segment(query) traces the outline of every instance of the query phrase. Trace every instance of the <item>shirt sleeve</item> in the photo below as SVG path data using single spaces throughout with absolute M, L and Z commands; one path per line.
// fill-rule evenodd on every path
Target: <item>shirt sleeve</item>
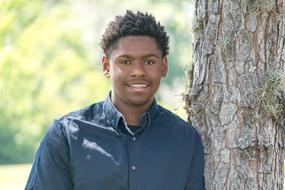
M 52 189 L 59 190 L 68 190 L 72 189 L 72 179 L 70 170 L 69 153 L 69 148 L 67 139 L 66 134 L 63 128 L 59 122 L 55 120 L 53 124 L 49 128 L 41 142 L 39 149 L 37 151 L 28 180 L 26 185 L 25 190 L 48 190 Z
M 185 190 L 205 190 L 204 171 L 204 152 L 202 143 L 200 135 L 196 132 L 194 137 L 195 137 L 193 149 L 194 149 L 193 156 L 187 182 Z

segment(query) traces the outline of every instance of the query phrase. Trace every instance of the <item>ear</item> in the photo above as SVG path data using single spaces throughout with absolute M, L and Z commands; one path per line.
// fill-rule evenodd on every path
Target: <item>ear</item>
M 108 58 L 107 58 L 106 54 L 104 54 L 101 59 L 102 68 L 105 75 L 107 78 L 109 75 L 110 67 Z
M 168 60 L 166 56 L 165 55 L 162 59 L 162 77 L 166 77 L 168 70 Z

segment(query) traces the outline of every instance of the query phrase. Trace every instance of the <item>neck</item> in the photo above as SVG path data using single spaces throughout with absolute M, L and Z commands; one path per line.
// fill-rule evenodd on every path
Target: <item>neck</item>
M 128 125 L 139 126 L 140 124 L 140 120 L 139 122 L 140 116 L 145 112 L 143 112 L 139 110 L 135 110 L 131 111 L 130 110 L 126 110 L 124 111 L 120 111 L 123 115 Z
M 117 109 L 121 112 L 125 119 L 128 125 L 132 125 L 136 126 L 140 125 L 140 121 L 139 120 L 141 115 L 146 112 L 149 108 L 151 106 L 152 102 L 149 103 L 142 106 L 138 106 L 122 104 L 114 102 L 113 103 Z

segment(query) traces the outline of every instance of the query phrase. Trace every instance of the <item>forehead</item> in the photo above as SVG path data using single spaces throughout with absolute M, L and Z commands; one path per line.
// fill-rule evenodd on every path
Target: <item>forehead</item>
M 126 37 L 120 38 L 116 44 L 110 55 L 110 57 L 116 57 L 124 55 L 128 55 L 134 57 L 140 57 L 145 55 L 152 54 L 156 55 L 161 58 L 162 54 L 162 53 L 157 44 L 154 38 L 146 36 L 128 36 Z

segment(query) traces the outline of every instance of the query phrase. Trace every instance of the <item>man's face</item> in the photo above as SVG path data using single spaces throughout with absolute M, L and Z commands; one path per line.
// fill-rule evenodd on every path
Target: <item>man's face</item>
M 136 107 L 149 106 L 153 102 L 155 94 L 159 87 L 161 78 L 167 75 L 166 74 L 168 69 L 167 58 L 162 56 L 162 52 L 158 47 L 154 38 L 143 36 L 129 36 L 120 38 L 110 55 L 108 60 L 107 56 L 103 56 L 102 61 L 104 72 L 109 73 L 112 85 L 112 100 L 115 105 L 120 106 L 120 105 Z

